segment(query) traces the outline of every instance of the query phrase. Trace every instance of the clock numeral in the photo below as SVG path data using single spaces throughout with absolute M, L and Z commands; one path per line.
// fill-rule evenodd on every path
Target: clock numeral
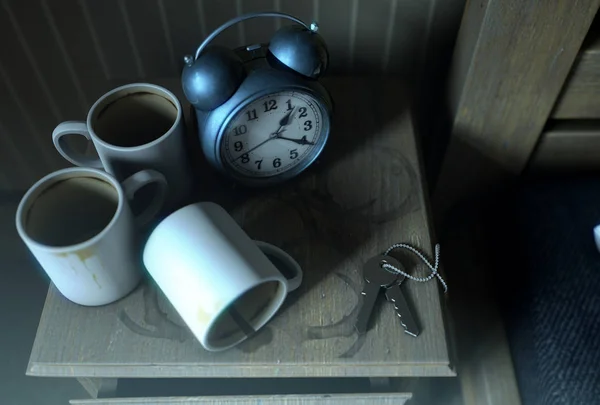
M 312 121 L 308 120 L 304 122 L 304 130 L 307 131 L 311 130 L 313 128 L 312 123 Z
M 281 159 L 279 158 L 275 158 L 273 161 L 273 167 L 276 168 L 280 167 L 281 165 Z
M 273 99 L 271 100 L 266 101 L 263 103 L 264 107 L 264 112 L 267 112 L 278 108 L 276 100 Z
M 299 110 L 300 113 L 299 118 L 303 118 L 308 116 L 307 112 L 307 108 L 305 107 L 300 107 Z
M 256 120 L 258 118 L 257 115 L 256 109 L 253 109 L 246 112 L 248 121 L 252 120 Z
M 261 170 L 261 164 L 262 166 L 263 159 L 259 160 L 258 160 L 254 162 L 257 166 L 257 170 Z
M 247 128 L 246 125 L 241 125 L 237 127 L 235 127 L 233 128 L 234 136 L 237 136 L 245 134 L 247 132 Z
M 292 110 L 292 108 L 291 99 L 290 99 L 286 101 L 287 105 L 287 110 L 289 110 L 287 111 Z
M 297 149 L 293 149 L 291 150 L 290 151 L 290 159 L 294 160 L 295 159 L 299 156 L 298 151 L 297 153 Z
M 245 164 L 249 162 L 250 160 L 249 155 L 246 153 L 241 156 L 241 162 Z
M 242 151 L 243 147 L 243 143 L 241 141 L 237 141 L 236 143 L 235 141 L 234 148 L 236 152 L 238 152 Z

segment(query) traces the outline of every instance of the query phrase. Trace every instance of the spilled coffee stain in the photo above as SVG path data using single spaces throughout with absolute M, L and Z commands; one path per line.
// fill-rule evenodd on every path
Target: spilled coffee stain
M 196 317 L 198 322 L 203 325 L 207 325 L 211 320 L 213 317 L 213 315 L 204 310 L 202 307 L 199 307 L 197 311 L 197 317 Z
M 92 277 L 94 281 L 100 290 L 101 288 L 102 290 L 102 287 L 99 282 L 98 283 L 97 277 L 95 273 L 94 274 L 93 272 Z
M 147 284 L 142 287 L 144 289 L 143 293 L 144 325 L 135 321 L 129 316 L 125 310 L 120 310 L 118 314 L 118 319 L 132 332 L 142 336 L 166 339 L 180 342 L 184 342 L 192 337 L 188 329 L 177 324 L 170 320 L 165 312 L 160 309 L 156 287 Z
M 275 332 L 284 333 L 299 344 L 306 341 L 344 340 L 345 346 L 335 345 L 338 351 L 333 356 L 351 358 L 364 349 L 367 334 L 359 335 L 354 327 L 362 305 L 361 282 L 354 272 L 348 273 L 346 260 L 354 258 L 358 251 L 365 249 L 384 249 L 388 246 L 372 246 L 383 224 L 395 221 L 400 227 L 402 218 L 421 209 L 421 184 L 416 167 L 398 148 L 388 146 L 394 141 L 382 140 L 384 142 L 359 151 L 354 157 L 365 160 L 359 164 L 353 159 L 326 162 L 310 174 L 274 190 L 246 191 L 238 189 L 220 190 L 222 201 L 247 233 L 254 239 L 263 240 L 283 248 L 295 258 L 305 270 L 305 279 L 299 290 L 286 299 L 283 309 L 277 316 L 285 318 L 280 322 L 276 319 L 236 347 L 245 353 L 251 353 L 270 343 Z M 349 287 L 336 286 L 347 290 L 341 298 L 348 305 L 326 305 L 325 301 L 317 302 L 299 298 L 315 289 L 328 274 Z M 308 303 L 326 308 L 344 308 L 332 315 L 330 324 L 311 326 L 301 321 L 302 303 Z M 323 246 L 330 252 L 335 252 L 335 259 L 324 257 L 320 263 L 315 257 Z M 327 300 L 340 294 L 323 294 L 321 299 Z M 364 264 L 356 262 L 351 264 L 352 268 Z M 399 232 L 398 238 L 403 238 L 403 233 Z
M 85 263 L 85 261 L 95 256 L 96 254 L 96 250 L 92 247 L 88 247 L 90 248 L 86 248 L 73 252 L 74 256 L 75 255 L 80 259 L 82 263 Z
M 351 214 L 375 225 L 395 220 L 419 208 L 418 193 L 419 184 L 417 174 L 410 162 L 400 150 L 383 146 L 374 146 L 371 151 L 373 164 L 370 166 L 371 176 L 357 176 L 358 180 L 352 175 L 357 168 L 345 163 L 341 163 L 332 170 L 339 175 L 326 177 L 321 179 L 321 188 L 335 202 L 340 206 L 345 214 Z M 347 178 L 353 179 L 350 183 Z M 374 176 L 375 180 L 370 180 Z
M 358 335 L 355 328 L 356 321 L 360 310 L 362 299 L 361 290 L 349 277 L 341 273 L 337 272 L 333 274 L 346 283 L 358 298 L 356 301 L 357 302 L 348 314 L 344 315 L 340 320 L 331 324 L 323 326 L 310 326 L 306 331 L 306 339 L 311 340 L 328 339 L 332 338 L 358 336 L 349 348 L 338 356 L 341 358 L 350 358 L 360 351 L 364 344 L 365 340 L 365 335 Z

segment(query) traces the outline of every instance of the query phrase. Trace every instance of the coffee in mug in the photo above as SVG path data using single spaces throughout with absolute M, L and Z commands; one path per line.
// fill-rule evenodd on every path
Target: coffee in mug
M 302 277 L 300 266 L 284 251 L 272 245 L 252 240 L 223 208 L 213 203 L 196 203 L 178 210 L 159 223 L 150 236 L 144 248 L 143 259 L 145 267 L 196 337 L 207 350 L 218 351 L 232 347 L 249 337 L 267 323 L 276 313 L 283 303 L 288 293 L 299 287 Z
M 149 169 L 155 170 L 164 175 L 169 186 L 168 207 L 175 208 L 190 195 L 192 183 L 192 175 L 185 146 L 185 126 L 181 104 L 174 94 L 162 87 L 146 83 L 137 83 L 119 87 L 107 93 L 95 102 L 88 113 L 87 121 L 69 121 L 59 124 L 55 129 L 52 136 L 55 147 L 62 156 L 74 165 L 104 169 L 121 181 L 140 170 Z M 92 142 L 100 158 L 92 158 L 76 151 L 67 141 L 69 135 L 80 135 Z
M 137 228 L 147 223 L 162 208 L 167 190 L 165 178 L 160 173 L 150 170 L 140 171 L 124 181 L 122 185 L 113 177 L 103 171 L 87 168 L 68 168 L 51 173 L 40 180 L 29 189 L 19 204 L 16 215 L 16 227 L 20 236 L 60 292 L 68 299 L 78 304 L 92 306 L 108 304 L 128 294 L 141 280 L 141 258 Z M 154 184 L 156 193 L 138 217 L 134 217 L 129 206 L 129 201 L 139 189 Z

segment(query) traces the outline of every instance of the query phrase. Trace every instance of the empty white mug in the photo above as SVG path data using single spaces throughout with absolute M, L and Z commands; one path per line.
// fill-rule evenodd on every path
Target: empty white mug
M 89 111 L 86 122 L 80 121 L 67 121 L 60 124 L 54 129 L 52 136 L 54 145 L 59 153 L 70 162 L 79 166 L 104 169 L 121 181 L 140 170 L 153 169 L 164 175 L 169 185 L 169 193 L 166 205 L 170 208 L 175 208 L 190 195 L 192 183 L 192 175 L 188 162 L 185 143 L 185 126 L 181 104 L 173 93 L 162 87 L 147 83 L 135 83 L 119 87 L 106 93 L 95 102 Z M 67 141 L 67 135 L 80 135 L 92 142 L 100 158 L 92 158 L 73 149 Z
M 300 286 L 302 276 L 300 265 L 281 249 L 267 243 L 253 241 L 223 208 L 213 203 L 206 202 L 193 204 L 180 209 L 163 220 L 151 234 L 144 248 L 143 259 L 145 267 L 196 337 L 207 350 L 218 351 L 227 349 L 246 339 L 270 320 L 281 306 L 287 294 Z
M 34 184 L 22 198 L 16 213 L 16 227 L 20 236 L 60 292 L 68 299 L 78 304 L 89 306 L 105 305 L 123 297 L 136 287 L 142 276 L 141 258 L 137 227 L 146 224 L 161 208 L 164 202 L 167 188 L 165 179 L 160 173 L 150 170 L 140 171 L 124 181 L 122 185 L 112 176 L 100 170 L 88 168 L 68 168 L 51 173 Z M 137 218 L 133 216 L 128 203 L 136 191 L 153 183 L 157 192 Z

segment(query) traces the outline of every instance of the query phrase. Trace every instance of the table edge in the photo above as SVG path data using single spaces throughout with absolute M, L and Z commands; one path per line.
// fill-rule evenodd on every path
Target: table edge
M 53 364 L 34 362 L 30 362 L 25 375 L 39 377 L 86 377 L 109 378 L 257 378 L 306 377 L 456 377 L 457 373 L 450 363 L 441 363 L 394 365 L 380 365 L 358 364 L 305 366 L 301 367 L 297 364 L 249 364 L 245 366 L 235 365 L 217 367 L 213 364 L 146 364 L 126 365 L 104 364 Z

